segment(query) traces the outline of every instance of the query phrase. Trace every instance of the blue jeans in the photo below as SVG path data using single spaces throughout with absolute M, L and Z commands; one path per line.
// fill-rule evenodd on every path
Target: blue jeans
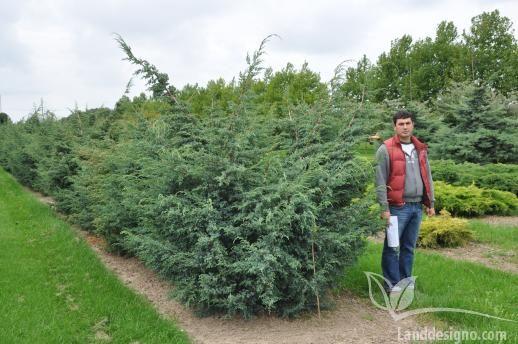
M 402 206 L 389 206 L 391 216 L 397 216 L 398 222 L 399 241 L 400 243 L 399 247 L 388 247 L 386 235 L 385 236 L 384 245 L 382 255 L 382 271 L 384 276 L 392 285 L 396 285 L 400 280 L 412 276 L 412 271 L 414 256 L 414 251 L 419 231 L 422 215 L 422 203 L 407 202 Z M 386 289 L 389 286 L 385 285 Z

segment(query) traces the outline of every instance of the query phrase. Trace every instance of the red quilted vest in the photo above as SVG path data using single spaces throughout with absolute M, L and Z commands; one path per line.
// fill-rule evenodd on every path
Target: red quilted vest
M 406 161 L 404 153 L 402 149 L 399 137 L 396 134 L 395 136 L 383 142 L 386 146 L 390 161 L 390 173 L 387 188 L 387 198 L 389 204 L 400 206 L 405 204 L 403 197 L 404 193 L 406 166 Z M 423 181 L 424 187 L 423 202 L 427 207 L 431 206 L 430 182 L 428 178 L 428 174 L 426 165 L 427 153 L 427 145 L 421 142 L 412 135 L 411 140 L 417 150 L 421 176 Z

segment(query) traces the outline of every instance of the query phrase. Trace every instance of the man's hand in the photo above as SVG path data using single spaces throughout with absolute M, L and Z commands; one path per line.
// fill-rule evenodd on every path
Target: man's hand
M 426 212 L 429 217 L 431 217 L 435 215 L 435 210 L 434 208 L 430 208 L 426 207 Z
M 390 211 L 387 210 L 387 211 L 382 212 L 380 217 L 383 219 L 385 219 L 389 224 L 390 218 Z

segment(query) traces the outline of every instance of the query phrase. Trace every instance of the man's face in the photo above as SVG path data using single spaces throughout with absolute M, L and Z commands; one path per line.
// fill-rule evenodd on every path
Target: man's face
M 414 125 L 411 119 L 412 118 L 406 118 L 404 119 L 397 119 L 396 123 L 394 127 L 396 133 L 399 137 L 400 139 L 404 141 L 408 141 L 412 135 L 413 129 L 414 129 Z

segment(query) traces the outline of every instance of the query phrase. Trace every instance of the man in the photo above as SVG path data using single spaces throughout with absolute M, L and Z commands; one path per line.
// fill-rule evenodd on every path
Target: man
M 391 216 L 397 216 L 399 247 L 389 247 L 386 234 L 382 255 L 382 269 L 385 279 L 389 281 L 385 286 L 388 291 L 400 292 L 401 288 L 395 285 L 401 280 L 412 276 L 413 261 L 415 248 L 422 216 L 422 205 L 424 205 L 428 216 L 435 216 L 433 183 L 427 153 L 427 146 L 412 135 L 414 127 L 414 115 L 407 111 L 397 111 L 393 117 L 395 135 L 380 146 L 376 154 L 378 163 L 376 171 L 376 186 L 377 198 L 382 210 L 381 217 L 387 220 L 388 225 Z M 408 284 L 408 288 L 414 288 L 414 282 Z

